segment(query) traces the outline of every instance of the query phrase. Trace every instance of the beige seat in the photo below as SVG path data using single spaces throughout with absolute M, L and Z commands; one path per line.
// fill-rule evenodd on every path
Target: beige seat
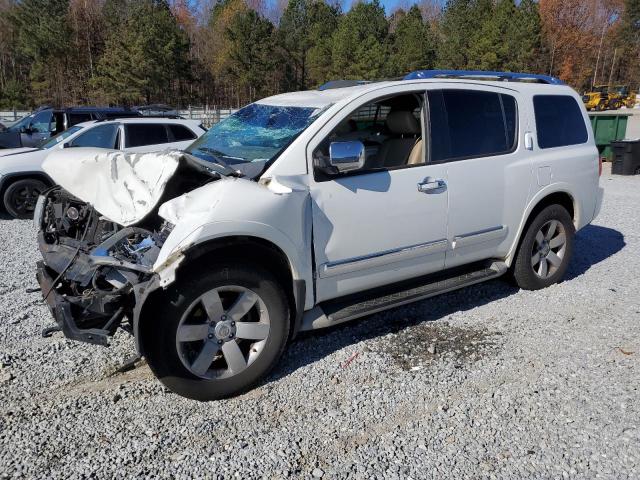
M 420 151 L 422 143 L 421 138 L 421 128 L 420 123 L 410 111 L 403 110 L 390 112 L 386 119 L 386 125 L 393 137 L 385 141 L 382 145 L 376 157 L 376 166 L 388 168 L 418 163 L 422 163 Z
M 409 156 L 407 164 L 410 165 L 415 165 L 424 163 L 424 150 L 423 139 L 419 138 L 415 144 Z

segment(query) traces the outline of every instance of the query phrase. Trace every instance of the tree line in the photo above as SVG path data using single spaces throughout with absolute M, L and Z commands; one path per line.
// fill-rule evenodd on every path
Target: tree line
M 637 89 L 640 82 L 640 0 L 449 0 L 442 5 L 436 0 L 420 0 L 387 13 L 378 0 L 356 1 L 344 12 L 339 3 L 321 0 L 291 0 L 268 4 L 261 0 L 0 0 L 0 108 L 29 108 L 43 104 L 62 106 L 89 104 L 118 104 L 131 105 L 165 103 L 180 107 L 191 105 L 233 107 L 278 92 L 314 88 L 330 79 L 362 79 L 399 78 L 411 70 L 436 68 L 523 71 L 556 75 L 581 91 L 595 84 L 626 83 Z

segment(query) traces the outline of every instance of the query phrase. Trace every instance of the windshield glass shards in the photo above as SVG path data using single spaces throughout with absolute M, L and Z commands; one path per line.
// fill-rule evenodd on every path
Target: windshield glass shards
M 310 107 L 277 106 L 254 103 L 243 108 L 215 125 L 204 135 L 187 148 L 187 152 L 204 160 L 225 164 L 234 168 L 238 165 L 250 162 L 266 163 L 278 156 L 293 140 L 319 116 L 321 109 Z

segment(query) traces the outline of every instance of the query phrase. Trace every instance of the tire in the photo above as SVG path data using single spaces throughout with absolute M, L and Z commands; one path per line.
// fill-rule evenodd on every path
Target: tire
M 153 318 L 148 318 L 141 331 L 141 344 L 151 370 L 164 385 L 181 396 L 202 401 L 214 400 L 233 396 L 247 390 L 266 375 L 278 361 L 286 345 L 290 327 L 289 307 L 284 291 L 273 275 L 261 267 L 230 262 L 211 266 L 208 273 L 173 286 L 155 304 Z M 239 317 L 248 308 L 247 313 Z
M 513 277 L 516 283 L 521 289 L 534 290 L 545 288 L 562 280 L 569 265 L 573 250 L 575 230 L 571 217 L 565 208 L 560 205 L 550 205 L 542 210 L 529 224 L 522 238 L 513 267 Z
M 15 181 L 8 186 L 5 191 L 3 196 L 4 206 L 8 214 L 15 218 L 24 219 L 33 218 L 33 213 L 39 195 L 48 188 L 46 184 L 40 180 L 27 178 Z

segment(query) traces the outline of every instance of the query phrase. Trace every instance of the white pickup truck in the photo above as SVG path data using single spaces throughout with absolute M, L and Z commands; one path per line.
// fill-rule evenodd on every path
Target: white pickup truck
M 259 381 L 276 364 L 288 341 L 300 331 L 326 327 L 507 274 L 524 289 L 540 289 L 562 280 L 571 257 L 575 232 L 596 218 L 601 200 L 598 153 L 584 106 L 576 92 L 553 77 L 493 72 L 418 71 L 399 81 L 339 83 L 318 90 L 282 94 L 250 104 L 208 131 L 184 151 L 141 155 L 62 150 L 47 158 L 43 169 L 60 185 L 39 197 L 35 218 L 43 260 L 38 265 L 37 278 L 59 327 L 69 338 L 105 345 L 119 326 L 132 334 L 155 375 L 173 391 L 193 399 L 210 400 L 237 394 Z

